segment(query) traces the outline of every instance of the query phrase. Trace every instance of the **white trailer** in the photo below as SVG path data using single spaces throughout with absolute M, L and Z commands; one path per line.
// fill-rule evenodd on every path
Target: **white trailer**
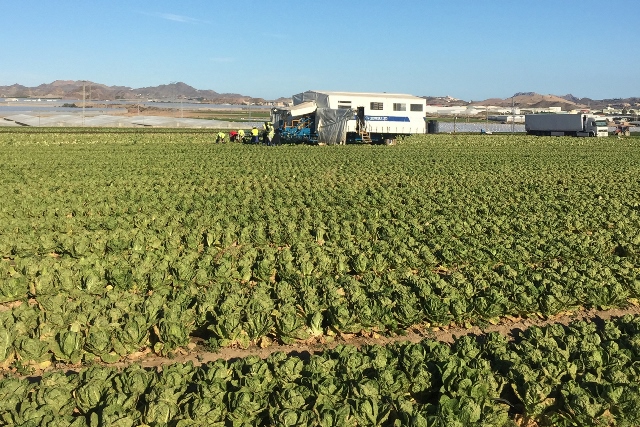
M 579 114 L 531 114 L 525 115 L 525 129 L 528 134 L 542 136 L 565 136 L 588 137 L 604 137 L 608 136 L 608 129 L 606 120 L 593 115 L 577 113 Z
M 288 126 L 295 122 L 295 118 L 304 115 L 311 117 L 317 127 L 312 130 L 317 131 L 320 143 L 322 138 L 322 118 L 326 112 L 337 112 L 339 116 L 343 118 L 344 133 L 338 139 L 337 143 L 349 140 L 360 140 L 367 143 L 376 142 L 392 143 L 397 136 L 420 133 L 426 133 L 426 123 L 425 119 L 426 99 L 406 94 L 345 92 L 323 91 L 307 91 L 293 96 L 293 107 L 286 109 L 273 109 L 273 118 L 281 121 L 283 126 Z M 330 119 L 324 121 L 335 128 L 335 120 Z M 312 117 L 308 110 L 315 108 L 317 117 Z M 280 124 L 273 122 L 276 126 Z

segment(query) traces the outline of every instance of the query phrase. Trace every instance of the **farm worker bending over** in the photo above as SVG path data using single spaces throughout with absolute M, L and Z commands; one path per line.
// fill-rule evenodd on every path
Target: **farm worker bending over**
M 259 132 L 256 126 L 253 126 L 252 130 L 251 131 L 252 139 L 252 143 L 257 144 L 259 141 Z
M 237 133 L 237 140 L 239 143 L 243 143 L 244 141 L 245 132 L 243 129 L 239 129 Z
M 217 135 L 216 142 L 219 143 L 223 143 L 225 142 L 225 138 L 226 136 L 224 132 L 219 132 Z
M 230 131 L 229 134 L 230 138 L 230 142 L 235 142 L 237 139 L 237 131 Z

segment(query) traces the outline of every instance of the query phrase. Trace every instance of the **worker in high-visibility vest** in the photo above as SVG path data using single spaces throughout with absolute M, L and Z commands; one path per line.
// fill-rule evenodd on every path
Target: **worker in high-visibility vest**
M 237 133 L 237 140 L 239 143 L 243 143 L 244 141 L 245 132 L 243 129 L 239 129 Z
M 274 139 L 275 131 L 273 125 L 269 122 L 265 122 L 266 143 L 268 146 L 272 145 L 273 137 Z
M 252 139 L 252 143 L 257 144 L 259 143 L 259 132 L 256 126 L 253 126 L 253 127 L 251 131 Z
M 226 134 L 223 132 L 219 132 L 217 135 L 216 142 L 219 143 L 223 143 L 225 142 Z

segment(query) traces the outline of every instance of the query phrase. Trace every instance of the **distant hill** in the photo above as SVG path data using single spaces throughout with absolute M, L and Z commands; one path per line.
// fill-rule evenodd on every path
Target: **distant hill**
M 635 107 L 640 106 L 640 98 L 636 97 L 598 100 L 589 98 L 578 98 L 570 94 L 562 96 L 552 95 L 543 95 L 532 92 L 521 92 L 514 94 L 513 98 L 502 99 L 498 98 L 489 99 L 479 102 L 474 102 L 475 105 L 493 105 L 507 107 L 511 106 L 512 102 L 517 107 L 541 108 L 556 107 L 560 107 L 566 111 L 574 109 L 588 108 L 593 109 L 601 109 L 609 106 L 614 108 Z
M 221 93 L 211 90 L 204 90 L 196 89 L 182 82 L 172 83 L 153 87 L 133 88 L 122 86 L 109 86 L 102 84 L 88 81 L 84 83 L 85 100 L 115 100 L 119 99 L 126 100 L 146 100 L 150 99 L 166 101 L 177 100 L 189 100 L 212 101 L 223 103 L 239 104 L 246 103 L 263 103 L 264 99 L 233 93 Z M 57 80 L 51 83 L 43 84 L 36 87 L 27 87 L 17 84 L 9 86 L 0 86 L 0 97 L 21 97 L 83 99 L 83 81 Z
M 465 106 L 469 104 L 469 102 L 448 96 L 441 97 L 431 96 L 422 96 L 425 98 L 428 105 L 432 105 L 451 106 L 451 107 L 456 106 Z
M 620 108 L 638 106 L 640 105 L 640 97 L 619 98 L 596 100 L 589 98 L 578 98 L 570 94 L 561 97 L 563 98 L 579 104 L 589 106 L 592 108 L 603 108 L 609 106 L 616 108 Z
M 140 100 L 145 101 L 149 99 L 160 101 L 193 100 L 235 104 L 262 104 L 266 102 L 291 102 L 290 98 L 284 97 L 268 101 L 263 99 L 235 93 L 219 93 L 213 90 L 205 90 L 197 89 L 182 82 L 177 82 L 150 87 L 134 88 L 123 86 L 108 86 L 103 84 L 86 81 L 85 86 L 85 99 L 90 100 Z M 564 111 L 579 108 L 589 108 L 596 109 L 610 106 L 615 108 L 640 107 L 640 97 L 635 97 L 597 100 L 589 98 L 579 98 L 569 94 L 563 96 L 538 94 L 534 92 L 519 92 L 514 94 L 512 98 L 491 98 L 481 101 L 468 101 L 447 96 L 424 96 L 428 105 L 457 106 L 465 106 L 470 104 L 482 106 L 486 105 L 508 107 L 513 104 L 518 107 L 542 108 L 553 107 L 561 107 Z M 57 80 L 53 82 L 33 87 L 27 87 L 16 83 L 9 86 L 0 86 L 0 97 L 20 98 L 24 97 L 39 98 L 52 98 L 83 99 L 83 82 L 71 80 Z
M 493 98 L 478 102 L 474 102 L 474 105 L 490 106 L 489 105 L 505 107 L 509 107 L 513 105 L 516 107 L 543 108 L 554 107 L 560 107 L 564 110 L 570 110 L 584 107 L 580 104 L 555 95 L 543 95 L 532 92 L 521 92 L 514 94 L 513 97 L 504 99 L 498 98 Z

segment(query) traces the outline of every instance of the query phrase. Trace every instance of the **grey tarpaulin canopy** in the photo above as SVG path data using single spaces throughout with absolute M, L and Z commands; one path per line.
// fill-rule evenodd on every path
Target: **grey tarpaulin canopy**
M 304 92 L 292 96 L 292 99 L 294 106 L 299 105 L 299 104 L 312 101 L 315 102 L 318 108 L 329 108 L 329 99 L 328 95 L 322 93 L 314 92 Z
M 329 144 L 343 144 L 346 140 L 346 129 L 348 120 L 353 119 L 353 112 L 349 109 L 340 109 L 318 108 L 316 111 L 316 127 L 318 135 L 318 142 Z

